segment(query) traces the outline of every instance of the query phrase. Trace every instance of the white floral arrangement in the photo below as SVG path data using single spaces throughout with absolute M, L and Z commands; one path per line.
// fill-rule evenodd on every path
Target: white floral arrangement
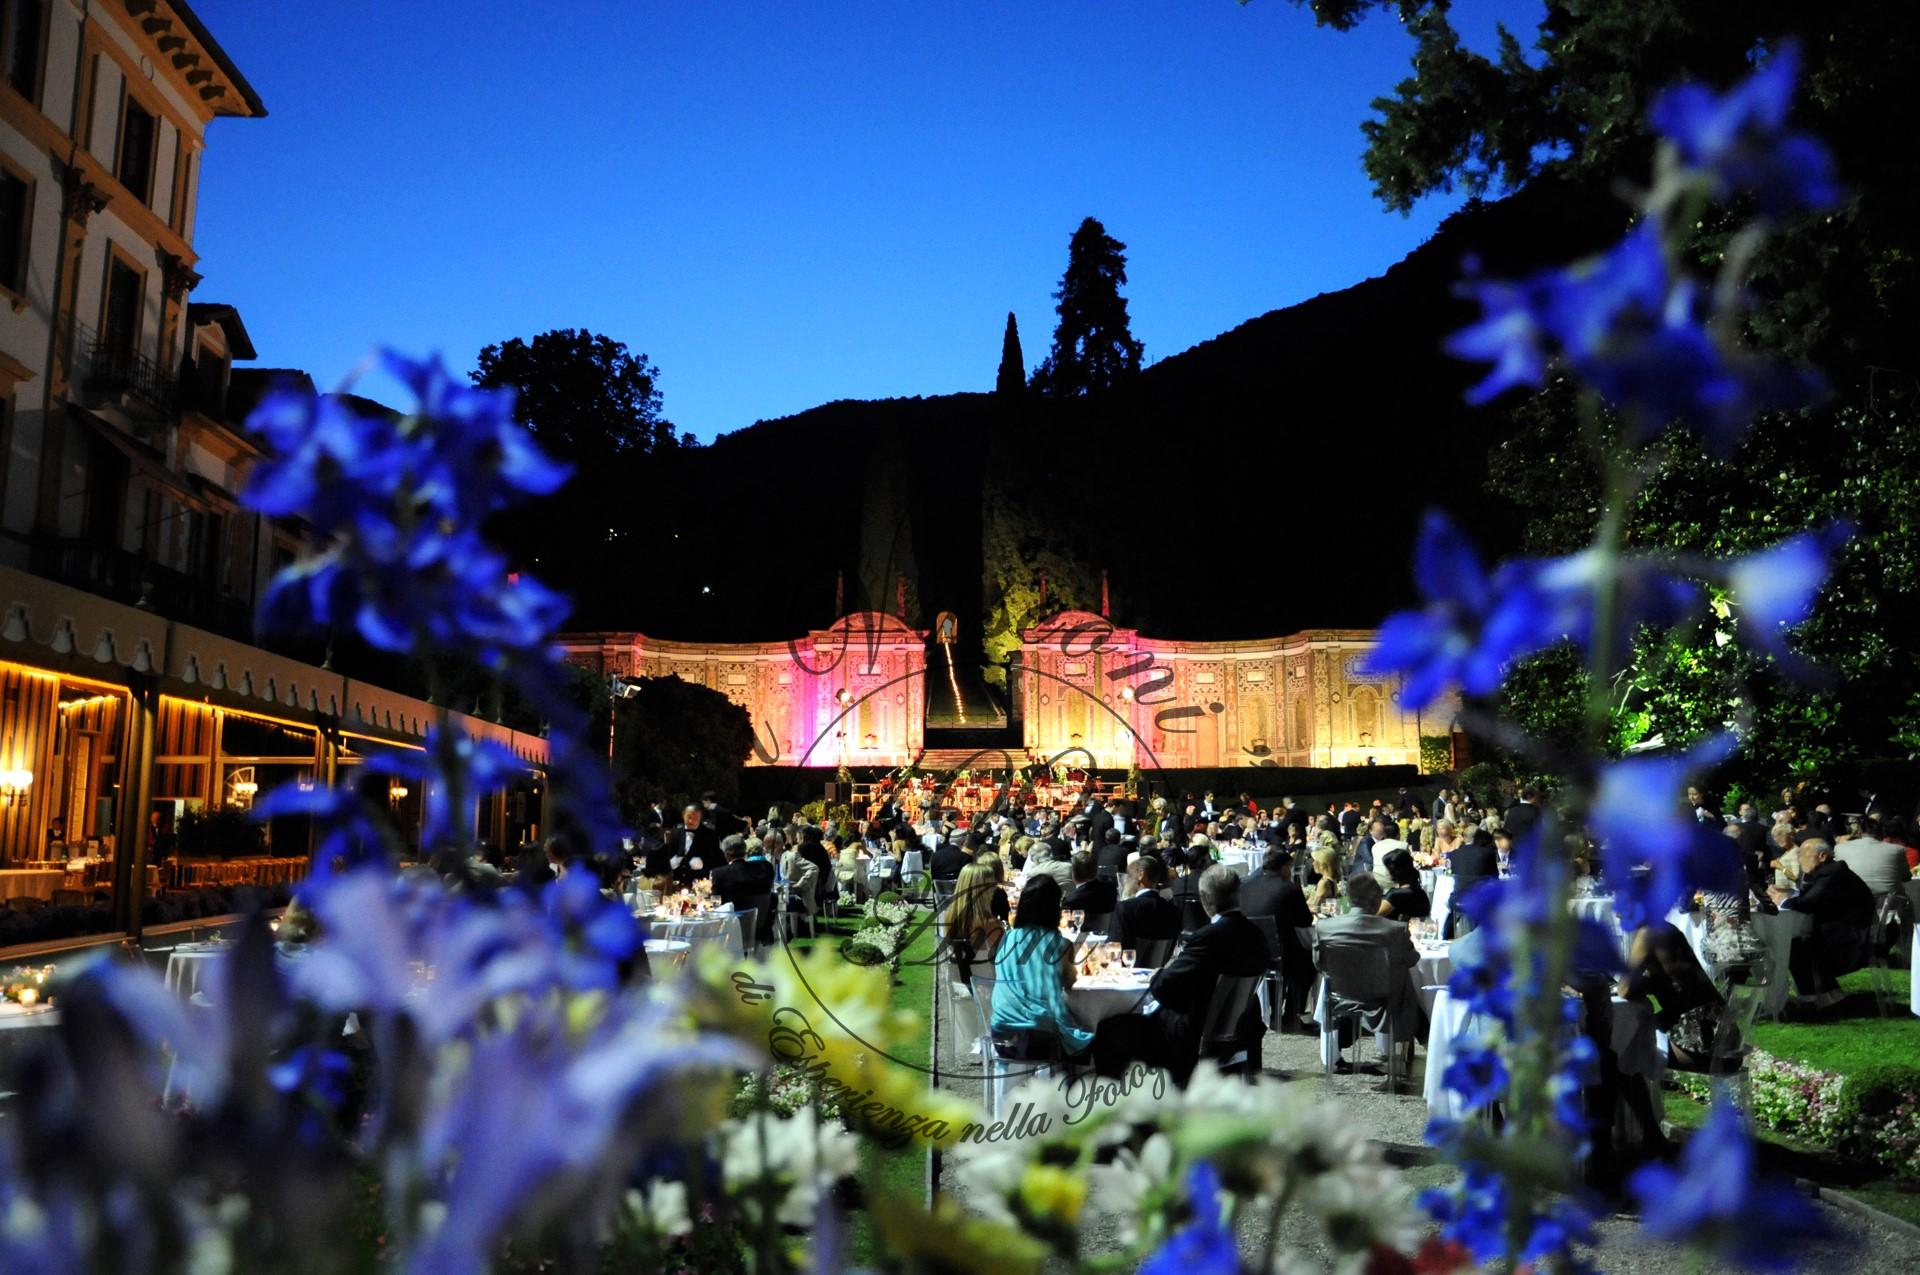
M 998 1141 L 964 1139 L 949 1153 L 948 1168 L 968 1208 L 986 1219 L 1049 1237 L 1070 1260 L 1090 1211 L 1112 1218 L 1117 1239 L 1133 1262 L 1162 1245 L 1177 1226 L 1189 1171 L 1203 1160 L 1218 1170 L 1221 1213 L 1229 1230 L 1250 1217 L 1263 1217 L 1272 1235 L 1289 1209 L 1316 1222 L 1336 1270 L 1359 1269 L 1378 1245 L 1404 1251 L 1418 1245 L 1424 1225 L 1408 1189 L 1340 1106 L 1318 1101 L 1314 1087 L 1228 1077 L 1203 1060 L 1183 1092 L 1160 1073 L 1137 1068 L 1121 1079 L 1035 1077 L 1009 1094 L 1002 1110 L 1019 1109 L 1023 1135 Z M 1296 1248 L 1251 1269 L 1272 1269 L 1276 1258 L 1302 1271 L 1319 1269 Z
M 859 1141 L 835 1121 L 819 1119 L 811 1108 L 805 1106 L 786 1118 L 765 1111 L 725 1122 L 720 1131 L 720 1168 L 724 1186 L 751 1225 L 764 1221 L 758 1211 L 771 1205 L 772 1221 L 779 1226 L 807 1227 L 815 1222 L 821 1198 L 835 1183 L 854 1174 L 859 1166 Z M 627 1193 L 626 1202 L 634 1220 L 654 1234 L 679 1239 L 692 1233 L 694 1224 L 684 1183 L 654 1179 Z
M 863 915 L 865 922 L 894 927 L 905 926 L 913 917 L 913 907 L 900 898 L 884 899 L 877 897 L 866 903 Z

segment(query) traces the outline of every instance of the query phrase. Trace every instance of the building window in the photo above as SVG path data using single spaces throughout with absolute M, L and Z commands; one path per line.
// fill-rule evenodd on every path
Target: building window
M 124 104 L 117 174 L 120 182 L 144 204 L 150 201 L 158 125 L 157 118 L 129 94 Z
M 185 238 L 188 231 L 188 203 L 194 168 L 194 157 L 188 143 L 188 136 L 184 132 L 179 134 L 175 160 L 174 184 L 169 209 L 170 227 Z
M 0 285 L 17 297 L 25 294 L 30 235 L 32 183 L 11 167 L 0 167 Z
M 42 53 L 47 11 L 47 0 L 0 0 L 0 62 L 12 87 L 30 102 L 38 106 L 41 84 Z
M 110 366 L 119 372 L 130 368 L 138 348 L 144 279 L 141 273 L 117 257 L 110 257 L 101 336 L 103 351 Z

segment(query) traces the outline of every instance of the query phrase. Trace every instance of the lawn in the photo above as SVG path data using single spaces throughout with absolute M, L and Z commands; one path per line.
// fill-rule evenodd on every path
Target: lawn
M 935 943 L 934 927 L 928 926 L 901 955 L 901 968 L 893 990 L 893 1003 L 914 1012 L 919 1025 L 917 1034 L 897 1047 L 898 1056 L 924 1064 L 931 1064 L 931 1021 L 929 1015 L 936 966 L 931 960 Z M 862 1141 L 862 1183 L 870 1202 L 904 1194 L 924 1200 L 928 1153 L 920 1145 L 893 1151 L 870 1141 Z M 855 1267 L 873 1266 L 877 1256 L 870 1210 L 864 1209 L 852 1215 L 850 1262 Z M 820 942 L 837 944 L 853 931 L 853 922 L 823 922 Z M 795 946 L 808 946 L 804 940 Z
M 1920 1063 L 1920 1019 L 1909 1012 L 1909 974 L 1905 969 L 1891 971 L 1897 1005 L 1891 1015 L 1882 1019 L 1871 995 L 1870 976 L 1864 970 L 1840 979 L 1849 999 L 1816 1021 L 1755 1024 L 1754 1045 L 1777 1057 L 1843 1075 L 1891 1062 Z M 1860 1182 L 1862 1167 L 1858 1162 L 1841 1162 L 1830 1150 L 1799 1141 L 1781 1131 L 1758 1129 L 1755 1136 L 1773 1151 L 1767 1158 L 1779 1160 L 1781 1168 L 1820 1183 L 1823 1190 L 1849 1195 L 1898 1218 L 1920 1226 L 1920 1184 L 1887 1179 Z M 1682 1094 L 1668 1093 L 1667 1116 L 1674 1125 L 1696 1127 L 1705 1115 L 1705 1107 Z
M 1818 1021 L 1755 1024 L 1754 1044 L 1772 1055 L 1828 1071 L 1847 1075 L 1869 1066 L 1891 1062 L 1920 1062 L 1920 1019 L 1909 1012 L 1909 971 L 1901 969 L 1891 972 L 1896 1004 L 1890 1017 L 1880 1018 L 1870 992 L 1869 974 L 1864 970 L 1841 978 L 1841 987 L 1850 994 L 1846 1002 Z

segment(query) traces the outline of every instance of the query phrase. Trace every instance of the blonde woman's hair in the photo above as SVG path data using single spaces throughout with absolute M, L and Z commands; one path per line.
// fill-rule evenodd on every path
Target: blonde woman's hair
M 957 880 L 954 894 L 942 918 L 946 933 L 968 935 L 990 928 L 996 919 L 992 907 L 996 882 L 992 869 L 976 862 L 963 868 Z
M 1338 850 L 1331 846 L 1323 846 L 1312 851 L 1312 861 L 1315 871 L 1326 877 L 1337 880 L 1339 875 Z

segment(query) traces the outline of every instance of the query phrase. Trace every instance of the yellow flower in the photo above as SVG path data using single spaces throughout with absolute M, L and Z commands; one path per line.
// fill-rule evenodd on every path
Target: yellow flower
M 1014 1227 L 966 1213 L 951 1198 L 942 1196 L 928 1212 L 906 1197 L 890 1197 L 872 1212 L 887 1256 L 905 1270 L 945 1275 L 1037 1275 L 1051 1250 L 1046 1244 Z
M 1034 1219 L 1069 1227 L 1076 1225 L 1087 1197 L 1087 1184 L 1081 1176 L 1060 1166 L 1044 1164 L 1030 1164 L 1024 1171 L 1019 1186 L 1019 1198 L 1026 1213 Z

